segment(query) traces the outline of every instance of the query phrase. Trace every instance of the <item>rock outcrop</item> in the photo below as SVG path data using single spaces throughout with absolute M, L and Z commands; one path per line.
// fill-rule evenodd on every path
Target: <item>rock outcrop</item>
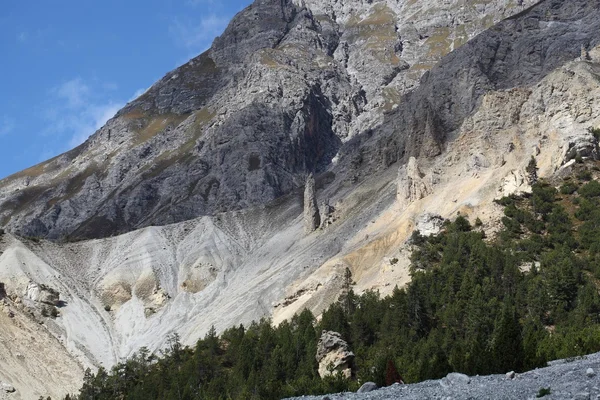
M 352 376 L 352 367 L 354 358 L 354 354 L 349 349 L 348 343 L 344 341 L 339 333 L 328 331 L 323 331 L 318 343 L 317 350 L 316 359 L 319 364 L 319 375 L 323 378 L 341 372 L 344 377 L 349 378 Z
M 438 234 L 441 230 L 443 226 L 444 220 L 441 216 L 429 213 L 425 213 L 418 217 L 415 224 L 415 229 L 419 231 L 421 235 L 426 236 Z
M 325 228 L 330 225 L 333 221 L 333 217 L 334 207 L 330 205 L 328 200 L 324 200 L 319 207 L 320 221 L 320 228 Z
M 2 391 L 6 393 L 13 393 L 17 390 L 13 386 L 7 383 L 1 382 L 0 383 L 0 391 Z
M 306 180 L 304 194 L 304 228 L 305 234 L 309 234 L 316 230 L 320 226 L 321 222 L 319 209 L 317 205 L 316 191 L 315 184 L 315 180 L 313 174 L 310 174 Z
M 60 296 L 58 291 L 43 284 L 39 284 L 34 282 L 30 282 L 27 287 L 25 294 L 25 298 L 38 303 L 42 303 L 48 305 L 55 306 L 59 305 Z
M 398 172 L 397 189 L 397 200 L 399 208 L 403 209 L 411 203 L 425 197 L 433 192 L 434 180 L 432 175 L 425 175 L 420 169 L 417 160 L 413 157 L 411 157 L 406 165 L 401 166 Z

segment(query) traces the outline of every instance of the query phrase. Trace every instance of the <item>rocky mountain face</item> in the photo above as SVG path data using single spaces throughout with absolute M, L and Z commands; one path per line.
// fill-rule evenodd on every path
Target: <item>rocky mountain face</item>
M 84 367 L 110 366 L 144 346 L 154 351 L 162 348 L 169 333 L 177 332 L 188 345 L 214 325 L 218 331 L 268 315 L 277 323 L 308 307 L 317 315 L 351 285 L 356 292 L 374 288 L 385 294 L 410 280 L 407 239 L 415 228 L 432 233 L 458 212 L 473 219 L 479 216 L 487 233 L 494 233 L 499 211 L 492 199 L 529 188 L 526 165 L 535 154 L 541 177 L 563 173 L 577 156 L 598 157 L 598 142 L 588 128 L 600 127 L 600 0 L 491 1 L 311 1 L 259 0 L 239 14 L 210 50 L 172 72 L 131 103 L 79 148 L 0 181 L 0 221 L 9 233 L 0 237 L 1 337 L 36 337 L 37 346 L 29 349 L 26 341 L 0 342 L 0 381 L 11 383 L 24 398 L 61 395 L 78 387 Z M 94 238 L 80 241 L 40 240 L 36 237 L 77 239 Z M 56 307 L 56 316 L 41 315 L 47 306 Z
M 165 76 L 139 98 L 129 104 L 83 145 L 61 156 L 0 181 L 0 224 L 25 236 L 78 239 L 104 237 L 151 225 L 161 225 L 267 203 L 302 187 L 308 174 L 332 170 L 332 161 L 340 151 L 360 158 L 349 139 L 379 126 L 388 126 L 391 133 L 397 126 L 388 123 L 385 113 L 405 102 L 401 97 L 417 87 L 422 74 L 448 53 L 497 21 L 523 10 L 534 1 L 487 0 L 473 4 L 459 0 L 442 2 L 386 1 L 355 1 L 305 2 L 259 0 L 236 16 L 222 36 L 216 39 L 210 50 Z M 434 116 L 415 114 L 424 104 L 415 104 L 404 118 L 423 124 L 432 140 L 436 138 Z M 383 147 L 375 160 L 388 166 L 398 160 L 400 150 Z M 416 155 L 420 146 L 410 143 Z

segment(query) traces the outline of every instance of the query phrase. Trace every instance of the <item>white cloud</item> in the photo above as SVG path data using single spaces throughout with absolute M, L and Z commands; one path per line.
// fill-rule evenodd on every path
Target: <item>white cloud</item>
M 47 107 L 44 113 L 48 126 L 45 135 L 53 135 L 60 138 L 61 148 L 56 149 L 52 155 L 77 146 L 82 143 L 91 135 L 99 129 L 123 107 L 124 103 L 120 101 L 107 100 L 96 94 L 88 84 L 79 77 L 66 82 L 51 90 L 51 106 Z M 107 90 L 107 84 L 98 84 L 102 89 Z M 46 148 L 44 156 L 48 156 L 49 152 Z
M 191 50 L 200 51 L 206 50 L 210 45 L 213 39 L 221 34 L 227 26 L 231 17 L 223 16 L 219 16 L 214 13 L 200 19 L 199 23 L 193 23 L 189 21 L 182 21 L 179 19 L 175 19 L 170 28 L 170 31 L 177 43 Z
M 84 105 L 86 100 L 90 93 L 89 87 L 85 84 L 81 78 L 76 78 L 66 82 L 54 89 L 54 91 L 59 99 L 66 100 L 68 107 L 75 108 L 80 107 Z
M 101 105 L 90 105 L 86 107 L 83 114 L 71 121 L 72 125 L 66 127 L 71 129 L 72 134 L 68 144 L 70 148 L 76 147 L 82 143 L 91 135 L 99 129 L 121 109 L 124 104 L 118 103 L 109 103 Z
M 108 83 L 103 83 L 102 86 L 105 90 L 111 91 L 118 90 L 119 86 L 115 83 L 111 82 L 106 82 Z
M 142 95 L 147 92 L 150 88 L 141 88 L 136 91 L 131 98 L 127 101 L 128 103 L 134 100 L 135 100 Z
M 6 116 L 0 116 L 0 136 L 3 136 L 11 133 L 14 129 L 14 121 L 10 118 Z

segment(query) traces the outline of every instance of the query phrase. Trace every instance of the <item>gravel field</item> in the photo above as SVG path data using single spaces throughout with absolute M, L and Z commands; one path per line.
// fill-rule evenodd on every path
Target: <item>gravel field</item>
M 370 399 L 374 400 L 387 399 L 498 399 L 534 399 L 541 395 L 540 388 L 549 389 L 551 393 L 541 397 L 545 399 L 564 399 L 591 400 L 600 399 L 600 353 L 574 359 L 562 360 L 551 362 L 548 367 L 518 374 L 512 379 L 508 375 L 497 375 L 469 377 L 465 375 L 453 373 L 440 380 L 432 380 L 410 385 L 395 385 L 365 393 L 343 393 L 324 396 L 305 396 L 301 399 Z

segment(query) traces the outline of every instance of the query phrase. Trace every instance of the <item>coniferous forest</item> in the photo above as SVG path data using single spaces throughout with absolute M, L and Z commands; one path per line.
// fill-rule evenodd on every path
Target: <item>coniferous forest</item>
M 412 248 L 412 281 L 404 288 L 396 288 L 390 297 L 381 298 L 375 291 L 357 295 L 350 290 L 326 311 L 318 323 L 308 310 L 274 328 L 268 320 L 229 329 L 218 336 L 213 329 L 192 348 L 182 346 L 176 335 L 170 337 L 168 347 L 157 356 L 142 348 L 134 357 L 108 371 L 101 369 L 94 375 L 88 371 L 81 392 L 68 398 L 81 400 L 128 399 L 275 399 L 306 394 L 319 394 L 357 389 L 361 382 L 372 381 L 382 386 L 395 382 L 399 374 L 406 383 L 441 377 L 453 371 L 474 375 L 526 370 L 545 365 L 547 361 L 600 351 L 600 183 L 592 179 L 596 167 L 588 169 L 579 163 L 575 173 L 559 182 L 536 182 L 530 195 L 505 197 L 497 202 L 505 209 L 499 233 L 492 238 L 485 237 L 478 218 L 473 224 L 461 216 L 446 224 L 440 234 L 427 237 L 415 232 L 410 240 Z M 349 381 L 341 377 L 319 378 L 315 356 L 319 337 L 323 329 L 340 332 L 355 354 L 355 374 Z

